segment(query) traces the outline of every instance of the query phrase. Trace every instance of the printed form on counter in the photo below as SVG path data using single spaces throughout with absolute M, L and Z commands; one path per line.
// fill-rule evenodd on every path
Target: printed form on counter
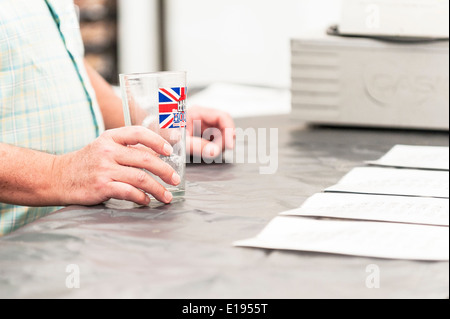
M 393 259 L 420 260 L 449 261 L 449 231 L 448 227 L 394 223 L 358 221 L 326 220 L 319 220 L 310 218 L 285 216 L 280 216 L 274 218 L 255 238 L 235 242 L 234 246 L 271 249 L 307 251 L 359 256 Z
M 380 258 L 419 260 L 449 261 L 449 147 L 443 147 L 396 145 L 385 155 L 376 161 L 365 162 L 373 166 L 355 168 L 348 173 L 336 184 L 325 189 L 324 192 L 315 194 L 305 201 L 301 207 L 280 213 L 256 237 L 235 242 L 234 246 L 287 250 L 294 250 Z
M 310 197 L 300 208 L 284 212 L 279 215 L 288 216 L 300 216 L 323 217 L 348 219 L 382 221 L 430 225 L 445 226 L 449 226 L 449 200 L 441 198 L 399 196 L 372 195 L 344 193 L 318 193 Z
M 340 180 L 337 184 L 326 189 L 325 191 L 332 192 L 362 193 L 373 194 L 434 197 L 441 198 L 449 198 L 449 175 L 448 171 L 419 170 L 409 169 L 402 169 L 378 167 L 359 167 L 352 170 Z
M 443 170 L 449 170 L 449 147 L 433 146 L 423 146 L 401 145 L 395 145 L 391 150 L 378 160 L 374 161 L 365 162 L 372 165 L 411 168 Z

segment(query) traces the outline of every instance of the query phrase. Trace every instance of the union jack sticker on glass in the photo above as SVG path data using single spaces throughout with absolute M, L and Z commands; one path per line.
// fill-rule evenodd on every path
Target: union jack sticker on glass
M 187 91 L 185 87 L 177 87 L 173 88 L 159 88 L 159 125 L 160 129 L 173 128 L 181 128 L 186 126 L 186 117 L 185 113 L 186 105 L 186 91 Z
M 170 143 L 174 150 L 171 156 L 158 156 L 165 162 L 172 166 L 181 178 L 181 183 L 175 187 L 165 183 L 157 176 L 149 172 L 154 179 L 172 192 L 174 198 L 184 195 L 185 187 L 186 145 L 186 97 L 187 93 L 186 78 L 186 72 L 156 72 L 152 73 L 120 74 L 120 80 L 125 124 L 129 126 L 134 125 L 138 125 L 143 126 L 157 133 Z

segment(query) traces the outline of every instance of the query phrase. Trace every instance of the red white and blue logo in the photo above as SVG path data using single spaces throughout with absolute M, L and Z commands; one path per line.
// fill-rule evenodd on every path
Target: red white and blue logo
M 160 129 L 181 128 L 186 126 L 186 90 L 185 86 L 180 88 L 160 88 L 158 93 L 159 97 L 159 125 Z

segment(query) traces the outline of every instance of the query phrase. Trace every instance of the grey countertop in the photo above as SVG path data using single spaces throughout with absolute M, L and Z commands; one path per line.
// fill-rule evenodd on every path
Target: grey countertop
M 396 144 L 449 146 L 448 132 L 307 126 L 287 116 L 270 116 L 257 118 L 240 119 L 235 122 L 239 128 L 278 128 L 279 147 L 269 149 L 278 152 L 278 169 L 274 175 L 260 175 L 258 163 L 202 164 L 187 164 L 187 191 L 185 197 L 169 205 L 152 204 L 145 208 L 131 208 L 125 201 L 90 207 L 71 206 L 36 221 L 0 239 L 0 298 L 258 298 L 272 299 L 277 298 L 299 299 L 304 298 L 449 298 L 449 263 L 379 259 L 306 252 L 282 251 L 232 247 L 234 241 L 255 236 L 280 212 L 300 206 L 309 197 L 334 184 L 354 167 L 365 165 L 364 161 L 378 159 Z M 366 287 L 367 266 L 376 264 L 380 270 L 380 288 Z M 76 289 L 67 288 L 66 281 L 73 274 L 69 265 L 75 265 L 79 271 L 80 287 Z M 256 146 L 249 141 L 247 147 Z

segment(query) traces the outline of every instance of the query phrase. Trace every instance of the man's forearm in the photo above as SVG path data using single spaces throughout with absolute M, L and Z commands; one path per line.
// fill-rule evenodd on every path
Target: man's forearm
M 86 70 L 90 80 L 95 92 L 100 109 L 102 113 L 106 129 L 111 129 L 120 127 L 124 126 L 124 120 L 121 100 L 114 91 L 111 85 L 107 81 L 103 79 L 101 75 L 85 62 Z
M 52 167 L 56 156 L 50 154 L 22 148 L 6 144 L 0 143 L 0 202 L 26 206 L 54 206 L 61 205 L 58 195 L 57 188 L 54 184 Z

